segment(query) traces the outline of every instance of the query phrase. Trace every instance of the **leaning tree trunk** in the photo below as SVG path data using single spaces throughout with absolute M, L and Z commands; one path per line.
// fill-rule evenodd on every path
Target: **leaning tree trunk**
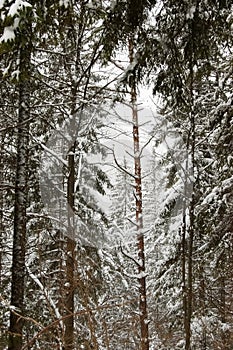
M 30 71 L 31 49 L 30 41 L 29 43 L 20 48 L 19 57 L 19 65 L 20 73 L 18 86 L 19 94 L 18 119 L 17 138 L 17 151 L 16 168 L 15 191 L 14 218 L 13 246 L 12 269 L 11 300 L 12 308 L 10 314 L 9 339 L 8 350 L 20 350 L 22 346 L 22 337 L 24 318 L 24 296 L 25 274 L 25 260 L 26 238 L 26 218 L 27 196 L 27 183 L 28 161 L 29 129 L 30 103 Z
M 133 131 L 134 157 L 134 161 L 135 171 L 134 170 L 135 183 L 136 214 L 137 238 L 138 257 L 139 259 L 138 267 L 139 297 L 140 324 L 141 340 L 141 350 L 149 350 L 149 332 L 148 325 L 147 302 L 146 277 L 145 270 L 145 257 L 144 244 L 143 227 L 142 204 L 142 190 L 141 186 L 142 182 L 141 171 L 141 159 L 140 155 L 139 134 L 138 112 L 137 105 L 137 97 L 135 76 L 133 76 L 130 82 L 132 111 Z M 129 55 L 130 63 L 133 64 L 134 58 L 134 47 L 132 38 L 130 38 L 129 43 Z

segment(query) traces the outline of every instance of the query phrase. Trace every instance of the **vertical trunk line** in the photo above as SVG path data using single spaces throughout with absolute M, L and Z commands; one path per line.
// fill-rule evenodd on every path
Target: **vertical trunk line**
M 65 318 L 64 323 L 65 327 L 64 342 L 65 343 L 64 350 L 74 350 L 74 291 L 75 287 L 74 282 L 75 251 L 74 222 L 74 214 L 73 210 L 74 206 L 75 174 L 75 161 L 74 157 L 75 149 L 75 143 L 71 149 L 68 155 L 68 171 L 69 171 L 67 187 L 68 215 L 68 232 L 66 250 L 66 274 L 65 297 L 65 312 L 69 317 Z
M 189 165 L 190 161 L 189 158 L 190 136 L 190 132 L 189 132 L 186 145 L 186 153 L 185 172 L 184 195 L 183 206 L 183 210 L 182 217 L 183 215 L 182 228 L 182 241 L 181 245 L 182 251 L 182 285 L 183 307 L 183 323 L 186 339 L 189 338 L 190 331 L 189 330 L 190 328 L 188 318 L 188 286 L 187 277 L 188 273 L 187 268 L 188 263 L 187 260 L 188 251 L 187 236 L 187 226 L 186 217 L 187 213 L 186 212 L 187 208 L 188 184 L 189 178 L 188 180 L 189 174 Z
M 28 186 L 27 182 L 28 172 L 28 157 L 29 135 L 30 100 L 30 77 L 31 45 L 30 40 L 25 46 L 20 48 L 19 55 L 19 64 L 20 74 L 18 87 L 19 91 L 18 123 L 17 136 L 17 151 L 16 168 L 15 191 L 14 216 L 13 246 L 12 265 L 11 301 L 11 305 L 15 307 L 15 311 L 11 309 L 10 316 L 10 320 L 8 344 L 8 350 L 21 350 L 23 343 L 23 328 L 24 322 L 23 318 L 24 314 L 25 273 L 26 274 L 25 262 L 26 244 L 26 216 L 27 200 Z
M 187 218 L 183 217 L 182 232 L 182 275 L 182 289 L 183 307 L 183 322 L 185 333 L 187 333 L 187 295 L 186 276 L 186 219 Z
M 4 206 L 3 193 L 3 188 L 0 193 L 0 291 L 2 288 L 2 275 L 3 265 L 2 267 L 3 261 L 3 242 L 2 244 L 4 227 L 3 224 L 3 210 Z M 4 137 L 1 137 L 1 141 L 0 158 L 0 183 L 4 184 L 4 176 L 3 171 L 4 173 L 3 166 L 3 152 L 4 148 L 3 145 L 4 141 Z
M 189 215 L 190 221 L 188 233 L 189 233 L 188 249 L 187 268 L 187 320 L 186 339 L 185 350 L 191 350 L 191 325 L 193 309 L 193 252 L 194 232 L 195 216 L 194 212 L 195 206 L 195 202 L 194 185 L 193 183 L 193 188 L 191 200 L 189 210 Z M 195 149 L 195 118 L 194 109 L 193 82 L 194 76 L 193 67 L 194 61 L 193 54 L 194 56 L 193 40 L 194 30 L 192 22 L 191 29 L 191 38 L 192 36 L 191 44 L 191 48 L 189 66 L 190 83 L 189 87 L 190 97 L 190 127 L 191 133 L 190 137 L 191 145 L 191 175 L 194 179 Z
M 138 269 L 139 276 L 138 280 L 139 284 L 139 300 L 140 320 L 141 342 L 141 350 L 149 350 L 149 330 L 148 325 L 147 302 L 146 282 L 145 269 L 145 257 L 143 229 L 142 203 L 141 174 L 140 148 L 139 141 L 139 125 L 138 120 L 137 97 L 135 76 L 134 73 L 130 80 L 132 110 L 133 132 L 134 155 L 135 177 L 135 186 L 136 208 L 137 241 L 138 255 L 139 260 Z M 129 58 L 131 65 L 134 60 L 134 47 L 132 35 L 129 41 Z

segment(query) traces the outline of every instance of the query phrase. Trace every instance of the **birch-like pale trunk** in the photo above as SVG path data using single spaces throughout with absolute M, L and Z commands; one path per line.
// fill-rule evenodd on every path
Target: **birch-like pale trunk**
M 137 100 L 136 83 L 134 75 L 130 81 L 131 95 L 132 116 L 133 126 L 133 133 L 134 155 L 134 165 L 135 187 L 136 209 L 137 242 L 138 255 L 139 261 L 138 266 L 138 270 L 139 278 L 138 276 L 139 288 L 139 304 L 140 320 L 141 346 L 141 350 L 149 350 L 149 330 L 148 323 L 147 300 L 146 278 L 145 271 L 145 254 L 144 243 L 143 226 L 142 203 L 142 192 L 141 161 L 140 153 L 139 134 L 139 128 L 138 115 Z M 133 64 L 134 58 L 134 49 L 133 38 L 129 38 L 129 59 L 131 64 Z

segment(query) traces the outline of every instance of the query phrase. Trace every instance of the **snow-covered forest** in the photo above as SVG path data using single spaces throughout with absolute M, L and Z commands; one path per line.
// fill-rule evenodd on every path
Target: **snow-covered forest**
M 233 237 L 233 6 L 231 0 L 37 0 L 0 0 L 0 287 L 0 350 L 30 350 L 232 350 L 233 338 Z

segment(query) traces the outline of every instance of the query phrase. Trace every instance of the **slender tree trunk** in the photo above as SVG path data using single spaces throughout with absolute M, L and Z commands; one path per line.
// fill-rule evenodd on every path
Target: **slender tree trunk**
M 187 333 L 187 295 L 186 276 L 186 219 L 184 215 L 183 219 L 182 232 L 182 275 L 182 287 L 183 307 L 183 322 L 185 333 L 186 335 Z
M 15 186 L 14 222 L 13 245 L 12 270 L 11 299 L 11 305 L 15 308 L 11 310 L 10 316 L 9 339 L 8 350 L 20 350 L 22 346 L 22 339 L 24 308 L 25 261 L 26 235 L 26 218 L 27 196 L 27 183 L 28 161 L 29 129 L 30 103 L 30 71 L 31 49 L 30 41 L 27 45 L 20 49 L 19 58 L 20 63 L 19 92 L 18 124 L 17 139 L 16 181 Z
M 4 206 L 3 193 L 3 189 L 0 189 L 0 291 L 2 287 L 2 273 L 3 255 L 3 241 L 2 243 L 3 235 L 3 210 Z M 0 182 L 2 185 L 4 180 L 3 169 L 3 147 L 4 137 L 2 137 L 1 140 L 0 160 Z
M 222 324 L 226 324 L 227 320 L 226 313 L 227 308 L 226 301 L 226 280 L 225 276 L 226 266 L 224 259 L 225 259 L 225 251 L 222 255 L 222 259 L 223 259 L 220 265 L 220 297 L 219 295 L 220 303 L 220 310 L 221 320 Z M 229 339 L 228 339 L 230 331 L 224 331 L 224 329 L 221 333 L 221 348 L 226 350 L 230 348 L 229 345 Z
M 199 276 L 200 282 L 199 295 L 200 301 L 201 315 L 204 315 L 205 317 L 206 311 L 206 292 L 205 288 L 206 289 L 204 277 L 204 270 L 203 266 L 201 266 L 199 267 L 200 271 Z M 206 327 L 204 323 L 203 326 L 200 345 L 201 346 L 201 350 L 206 350 L 207 348 L 206 329 Z
M 75 287 L 74 280 L 75 254 L 74 219 L 74 214 L 73 210 L 74 206 L 75 175 L 75 160 L 74 158 L 75 144 L 71 149 L 68 155 L 68 170 L 69 172 L 67 188 L 68 208 L 68 233 L 66 247 L 66 272 L 65 295 L 65 313 L 68 317 L 64 321 L 65 328 L 64 341 L 64 350 L 74 350 L 74 291 Z
M 188 274 L 187 269 L 188 261 L 188 247 L 187 240 L 188 242 L 187 231 L 187 225 L 186 218 L 188 191 L 189 173 L 190 161 L 188 153 L 189 153 L 190 139 L 190 135 L 189 133 L 186 147 L 187 153 L 186 155 L 185 174 L 184 191 L 183 208 L 182 237 L 181 241 L 182 257 L 182 285 L 183 307 L 183 322 L 185 334 L 186 344 L 189 348 L 190 338 L 190 325 L 188 317 L 188 285 L 187 278 Z
M 187 262 L 187 304 L 186 335 L 186 339 L 185 350 L 191 350 L 191 323 L 193 304 L 193 249 L 194 233 L 195 215 L 194 211 L 195 207 L 195 196 L 194 192 L 195 188 L 193 183 L 193 188 L 189 210 L 189 221 L 190 219 L 188 234 L 189 232 L 187 252 L 188 253 Z M 192 59 L 190 65 L 190 77 L 191 81 L 190 85 L 191 105 L 190 119 L 191 127 L 191 164 L 192 170 L 191 176 L 194 178 L 195 151 L 195 120 L 193 108 L 194 104 L 193 97 L 193 72 Z
M 193 250 L 194 228 L 193 226 L 194 222 L 194 210 L 193 199 L 191 204 L 190 211 L 190 223 L 189 234 L 188 255 L 188 259 L 187 263 L 188 267 L 187 286 L 187 309 L 186 330 L 186 339 L 185 350 L 191 350 L 191 320 L 192 316 L 193 296 Z
M 141 184 L 142 186 L 141 171 L 140 149 L 139 140 L 139 126 L 138 119 L 137 98 L 135 77 L 133 76 L 130 82 L 132 111 L 133 129 L 134 156 L 135 176 L 135 187 L 136 209 L 137 240 L 138 256 L 139 260 L 138 269 L 139 276 L 138 280 L 139 284 L 139 300 L 140 320 L 141 342 L 141 350 L 149 350 L 149 330 L 148 325 L 147 302 L 146 277 L 145 272 L 145 257 L 143 229 L 142 202 L 142 191 Z M 129 56 L 130 62 L 132 65 L 134 58 L 134 49 L 133 40 L 134 39 L 130 38 L 129 43 Z
M 190 220 L 188 232 L 189 233 L 187 251 L 188 256 L 187 257 L 187 308 L 186 331 L 186 335 L 185 350 L 191 350 L 191 323 L 193 308 L 193 246 L 194 236 L 195 214 L 194 212 L 195 208 L 195 183 L 193 183 L 193 187 L 191 199 L 189 209 L 189 220 Z M 191 175 L 194 180 L 195 151 L 196 133 L 195 121 L 194 102 L 194 73 L 193 69 L 194 65 L 194 45 L 195 27 L 192 19 L 190 26 L 190 39 L 189 68 L 189 104 L 190 112 L 189 110 L 190 132 L 190 146 L 191 168 Z

